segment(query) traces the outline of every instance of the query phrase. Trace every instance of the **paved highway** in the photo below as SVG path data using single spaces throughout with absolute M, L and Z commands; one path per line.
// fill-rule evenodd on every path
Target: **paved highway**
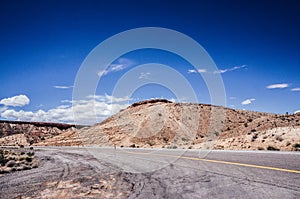
M 124 186 L 118 185 L 123 189 L 130 188 L 130 193 L 124 198 L 252 198 L 300 198 L 300 153 L 292 152 L 241 151 L 205 151 L 193 150 L 161 149 L 157 150 L 153 149 L 104 148 L 92 147 L 83 148 L 71 147 L 44 147 L 36 154 L 45 157 L 50 155 L 61 162 L 65 162 L 69 165 L 60 164 L 56 167 L 63 167 L 58 171 L 63 173 L 60 178 L 67 176 L 72 177 L 72 166 L 81 164 L 88 165 L 95 171 L 121 173 L 126 182 L 123 183 Z M 2 193 L 11 191 L 11 186 L 19 186 L 21 180 L 17 180 L 4 186 L 5 181 L 8 181 L 7 177 L 0 177 L 0 187 L 2 187 Z M 89 171 L 81 168 L 81 174 Z M 25 188 L 31 190 L 30 185 Z M 14 174 L 10 175 L 12 179 Z M 131 184 L 128 187 L 126 183 Z

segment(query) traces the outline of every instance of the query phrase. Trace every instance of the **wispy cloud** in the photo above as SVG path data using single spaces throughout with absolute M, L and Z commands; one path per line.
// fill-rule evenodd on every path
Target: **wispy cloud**
M 135 64 L 135 62 L 129 59 L 125 58 L 119 58 L 116 62 L 116 63 L 110 65 L 107 69 L 98 71 L 97 74 L 100 77 L 108 74 L 109 73 L 120 71 Z
M 148 79 L 149 81 L 151 74 L 150 72 L 143 72 L 139 74 L 141 75 L 137 78 L 142 79 Z
M 300 87 L 296 88 L 292 88 L 291 91 L 300 91 Z
M 268 89 L 281 89 L 286 88 L 290 85 L 286 83 L 279 83 L 277 84 L 272 84 L 265 87 Z
M 21 95 L 23 94 L 7 98 L 4 98 L 0 100 L 0 104 L 5 105 L 3 106 L 8 106 L 17 107 L 24 106 L 28 104 L 29 104 L 30 100 L 29 99 L 26 95 Z
M 250 104 L 257 99 L 253 98 L 250 98 L 252 99 L 248 99 L 244 100 L 241 104 L 243 105 L 247 105 Z
M 223 69 L 221 69 L 213 71 L 208 71 L 205 69 L 197 69 L 199 70 L 193 69 L 189 69 L 188 71 L 189 75 L 191 73 L 205 73 L 218 74 L 222 74 L 228 72 L 229 72 L 240 69 L 244 68 L 248 65 L 242 65 L 240 66 L 235 66 L 231 68 Z
M 54 88 L 59 89 L 69 89 L 74 87 L 72 86 L 61 86 L 55 85 L 57 86 L 53 86 Z
M 196 72 L 201 73 L 205 73 L 208 71 L 205 69 L 200 69 L 196 70 L 194 69 L 190 69 L 189 68 L 188 73 L 198 73 Z
M 215 71 L 212 73 L 217 74 L 223 74 L 224 73 L 233 71 L 247 67 L 245 66 L 247 65 L 242 65 L 240 66 L 235 66 L 231 68 L 224 69 Z
M 231 97 L 228 98 L 232 100 L 238 99 L 236 97 L 233 96 Z

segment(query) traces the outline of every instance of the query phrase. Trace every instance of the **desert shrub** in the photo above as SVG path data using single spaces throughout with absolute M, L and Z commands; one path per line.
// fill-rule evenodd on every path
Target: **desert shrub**
M 300 143 L 297 143 L 292 146 L 295 148 L 300 148 Z
M 11 160 L 7 162 L 6 165 L 8 167 L 14 167 L 16 164 L 17 163 L 13 160 Z
M 150 140 L 146 143 L 149 144 L 151 146 L 155 145 L 156 144 L 155 141 L 151 140 Z
M 136 147 L 135 144 L 131 144 L 133 145 L 130 145 L 130 147 L 135 148 Z
M 30 150 L 33 150 L 33 147 L 31 145 Z
M 166 148 L 171 149 L 176 149 L 178 147 L 175 145 L 171 145 L 173 146 L 169 146 Z
M 216 131 L 214 133 L 215 136 L 219 136 L 220 133 Z
M 287 146 L 291 145 L 291 142 L 287 142 L 286 145 Z
M 19 145 L 20 148 L 24 148 L 24 145 Z
M 121 145 L 120 147 L 123 148 L 125 146 Z
M 260 150 L 264 150 L 264 148 L 263 147 L 259 147 L 256 149 Z
M 34 152 L 28 152 L 27 155 L 30 156 L 34 156 Z
M 252 135 L 254 136 L 251 138 L 256 139 L 258 138 L 258 134 L 254 134 L 256 135 Z
M 272 146 L 268 146 L 267 149 L 268 150 L 274 151 L 278 151 L 281 150 L 277 148 Z
M 32 157 L 27 156 L 25 159 L 27 162 L 32 162 Z
M 158 113 L 158 116 L 162 116 L 162 114 L 160 113 Z
M 254 119 L 250 118 L 249 117 L 248 122 L 252 122 L 253 120 Z
M 5 157 L 2 150 L 0 152 L 0 163 L 3 167 L 8 161 Z
M 247 127 L 248 127 L 248 123 L 244 123 L 244 126 Z
M 251 132 L 256 132 L 256 129 L 252 129 Z
M 276 136 L 276 140 L 281 141 L 279 142 L 283 141 L 283 138 L 281 136 Z
M 268 136 L 264 136 L 263 139 L 267 139 Z
M 188 149 L 192 149 L 192 146 L 189 146 Z

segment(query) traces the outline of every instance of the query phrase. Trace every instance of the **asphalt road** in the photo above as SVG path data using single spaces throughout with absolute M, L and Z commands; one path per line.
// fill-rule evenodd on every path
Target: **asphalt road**
M 44 158 L 51 157 L 51 161 L 44 160 L 43 166 L 35 170 L 23 171 L 0 177 L 1 198 L 13 198 L 16 194 L 30 196 L 33 192 L 36 193 L 46 188 L 42 186 L 51 175 L 52 181 L 60 181 L 64 178 L 69 179 L 74 178 L 79 175 L 91 176 L 102 173 L 102 177 L 114 175 L 114 179 L 117 179 L 118 183 L 113 184 L 115 193 L 124 191 L 123 198 L 221 198 L 300 198 L 300 153 L 290 152 L 240 151 L 207 151 L 191 150 L 159 149 L 160 150 L 148 149 L 101 148 L 93 147 L 86 148 L 66 147 L 58 147 L 56 148 L 46 147 L 37 152 L 38 156 Z M 44 172 L 50 172 L 50 175 L 45 175 L 43 179 L 37 178 Z M 36 186 L 29 185 L 31 180 Z

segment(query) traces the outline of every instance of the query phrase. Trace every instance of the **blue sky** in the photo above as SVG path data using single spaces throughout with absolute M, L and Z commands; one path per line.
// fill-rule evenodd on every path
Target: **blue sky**
M 148 1 L 31 1 L 14 0 L 16 1 L 0 1 L 0 21 L 1 25 L 0 38 L 0 83 L 0 119 L 21 120 L 32 120 L 62 122 L 73 122 L 71 105 L 73 88 L 76 75 L 82 63 L 89 53 L 100 43 L 106 39 L 120 32 L 139 27 L 161 27 L 176 30 L 191 37 L 204 47 L 218 67 L 218 71 L 209 71 L 199 70 L 200 73 L 213 73 L 220 74 L 223 80 L 226 91 L 227 106 L 233 108 L 276 113 L 292 113 L 300 109 L 300 5 L 299 1 L 249 1 L 245 0 L 193 1 L 160 1 L 156 0 Z M 95 94 L 96 98 L 88 98 L 80 102 L 81 108 L 88 106 L 92 103 L 96 104 L 98 122 L 132 102 L 145 99 L 163 97 L 169 99 L 177 98 L 169 89 L 154 84 L 141 87 L 131 96 L 112 96 L 113 87 L 123 74 L 140 65 L 153 62 L 167 65 L 173 68 L 183 75 L 191 84 L 200 103 L 210 103 L 211 100 L 205 84 L 199 73 L 185 60 L 180 57 L 169 52 L 153 49 L 146 49 L 130 52 L 123 55 L 112 64 L 107 71 L 98 71 L 102 76 Z M 89 114 L 83 114 L 82 119 L 83 123 L 92 123 Z M 140 78 L 150 78 L 152 73 L 145 71 Z M 179 101 L 191 101 L 188 99 L 175 99 Z

